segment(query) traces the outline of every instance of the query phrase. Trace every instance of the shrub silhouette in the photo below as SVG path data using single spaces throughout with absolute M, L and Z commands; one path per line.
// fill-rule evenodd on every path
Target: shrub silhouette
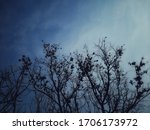
M 124 52 L 124 47 L 122 46 L 116 48 L 111 45 L 106 43 L 106 39 L 105 38 L 97 44 L 95 52 L 89 53 L 89 49 L 86 49 L 86 53 L 82 53 L 74 52 L 67 56 L 61 56 L 59 52 L 62 49 L 56 44 L 43 43 L 44 53 L 44 57 L 32 60 L 28 57 L 24 55 L 19 59 L 20 65 L 16 68 L 12 67 L 6 71 L 2 71 L 0 74 L 0 112 L 68 112 L 98 112 L 107 113 L 120 112 L 124 113 L 131 112 L 137 112 L 140 107 L 140 103 L 150 94 L 150 87 L 147 82 L 143 79 L 147 74 L 148 70 L 143 68 L 145 68 L 146 64 L 143 57 L 140 62 L 129 62 L 129 65 L 133 68 L 133 72 L 135 72 L 135 76 L 132 79 L 130 75 L 121 68 L 121 62 L 122 56 Z

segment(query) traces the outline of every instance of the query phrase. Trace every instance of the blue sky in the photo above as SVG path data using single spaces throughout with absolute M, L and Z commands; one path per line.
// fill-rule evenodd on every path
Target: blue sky
M 65 53 L 69 53 L 70 51 L 79 50 L 82 48 L 85 43 L 90 47 L 88 48 L 93 48 L 95 43 L 96 43 L 102 38 L 106 36 L 108 37 L 108 42 L 110 42 L 116 46 L 125 44 L 125 51 L 124 60 L 127 61 L 138 59 L 143 56 L 148 60 L 150 60 L 150 18 L 150 0 L 0 0 L 0 63 L 1 61 L 0 68 L 3 68 L 11 64 L 16 64 L 18 59 L 22 54 L 26 54 L 30 56 L 40 56 L 42 52 L 42 40 L 47 41 L 53 43 L 60 43 Z

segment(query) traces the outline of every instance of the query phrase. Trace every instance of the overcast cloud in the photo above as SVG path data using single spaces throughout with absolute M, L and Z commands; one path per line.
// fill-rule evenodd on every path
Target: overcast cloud
M 1 16 L 0 25 L 0 62 L 1 60 L 0 68 L 3 68 L 11 64 L 15 64 L 20 55 L 25 54 L 32 56 L 40 56 L 42 52 L 42 40 L 54 43 L 61 43 L 64 50 L 67 54 L 70 51 L 78 50 L 84 46 L 85 42 L 91 49 L 94 45 L 94 43 L 98 42 L 99 38 L 108 37 L 108 41 L 116 45 L 121 45 L 125 44 L 126 49 L 124 59 L 126 61 L 138 59 L 143 56 L 150 60 L 149 56 L 150 56 L 150 4 L 150 0 L 0 0 L 0 18 Z

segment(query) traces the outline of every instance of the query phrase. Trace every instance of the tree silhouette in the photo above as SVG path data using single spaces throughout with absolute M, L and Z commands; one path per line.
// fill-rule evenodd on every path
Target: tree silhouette
M 141 59 L 140 64 L 135 63 L 137 62 L 128 63 L 135 68 L 135 72 L 136 72 L 134 80 L 130 80 L 130 85 L 127 77 L 127 73 L 123 71 L 120 64 L 123 53 L 123 46 L 122 46 L 118 48 L 113 48 L 113 46 L 109 45 L 106 44 L 105 40 L 104 38 L 97 46 L 96 44 L 97 51 L 90 55 L 87 50 L 87 54 L 88 55 L 84 56 L 80 54 L 77 54 L 77 64 L 80 71 L 78 72 L 79 74 L 80 80 L 85 81 L 84 85 L 87 85 L 88 92 L 90 96 L 89 101 L 90 99 L 93 104 L 91 105 L 95 107 L 96 112 L 132 112 L 136 111 L 136 109 L 141 100 L 148 96 L 150 93 L 150 88 L 145 86 L 144 82 L 142 79 L 147 72 L 147 70 L 142 70 L 145 65 L 143 58 Z
M 61 48 L 56 44 L 43 43 L 44 53 L 44 57 L 32 60 L 28 57 L 24 55 L 19 60 L 20 64 L 18 68 L 11 68 L 6 71 L 2 71 L 0 74 L 0 112 L 68 112 L 100 112 L 105 113 L 122 112 L 138 112 L 138 109 L 143 100 L 150 94 L 150 87 L 147 80 L 146 82 L 144 78 L 147 74 L 148 70 L 144 69 L 146 65 L 143 57 L 139 63 L 135 62 L 128 62 L 132 69 L 135 75 L 132 79 L 126 71 L 125 72 L 121 66 L 121 62 L 122 56 L 124 52 L 124 45 L 116 48 L 110 44 L 106 43 L 106 38 L 105 38 L 97 44 L 95 52 L 90 53 L 86 47 L 86 53 L 82 53 L 74 52 L 67 56 L 61 56 L 59 51 Z
M 18 70 L 15 70 L 12 66 L 10 69 L 0 73 L 0 112 L 17 112 L 22 108 L 18 108 L 16 107 L 20 107 L 20 101 L 21 103 L 23 99 L 22 98 L 23 93 L 26 91 L 29 85 L 29 83 L 24 80 L 26 80 L 25 73 L 26 70 L 25 69 L 24 67 Z

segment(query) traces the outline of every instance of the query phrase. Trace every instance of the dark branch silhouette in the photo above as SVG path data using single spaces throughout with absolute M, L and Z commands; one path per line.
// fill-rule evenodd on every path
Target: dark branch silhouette
M 150 95 L 150 87 L 148 83 L 150 81 L 145 81 L 144 78 L 148 74 L 148 69 L 145 69 L 146 63 L 144 62 L 144 58 L 141 58 L 140 62 L 129 62 L 129 66 L 133 69 L 134 75 L 133 79 L 121 66 L 122 61 L 121 61 L 124 51 L 124 45 L 116 48 L 110 44 L 106 43 L 106 38 L 105 38 L 97 44 L 95 52 L 89 53 L 89 49 L 85 48 L 87 53 L 81 53 L 75 52 L 67 56 L 61 56 L 59 52 L 62 49 L 56 44 L 43 43 L 44 53 L 44 57 L 32 60 L 28 57 L 24 55 L 19 60 L 20 64 L 19 67 L 15 68 L 12 67 L 6 71 L 1 71 L 0 76 L 0 112 L 64 112 L 100 112 L 105 113 L 122 112 L 120 113 L 136 112 L 140 109 L 140 105 L 147 96 Z

